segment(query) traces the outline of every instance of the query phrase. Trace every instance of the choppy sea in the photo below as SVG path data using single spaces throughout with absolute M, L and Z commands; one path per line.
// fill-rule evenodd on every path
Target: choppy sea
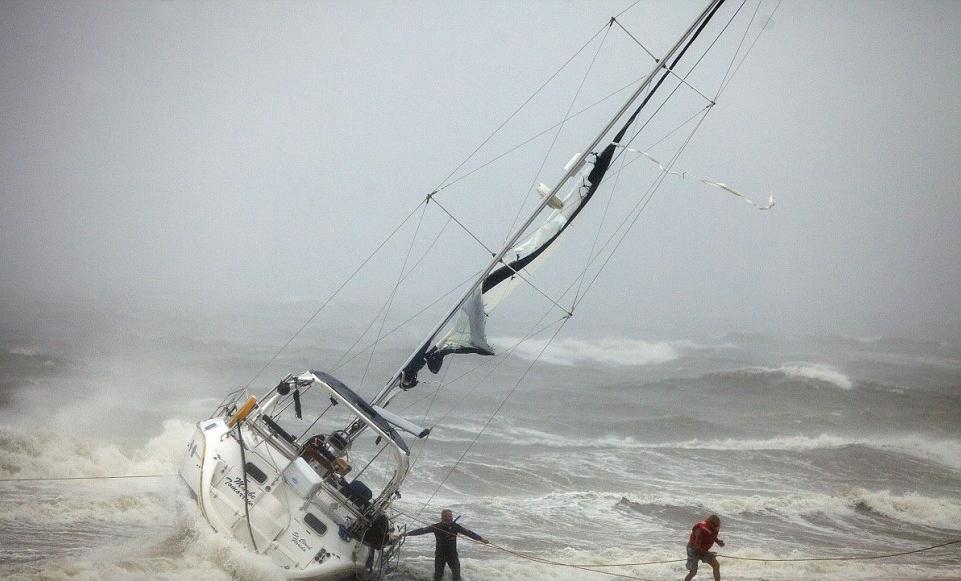
M 400 407 L 413 419 L 435 427 L 430 439 L 412 445 L 414 466 L 397 507 L 428 521 L 450 507 L 463 525 L 512 550 L 555 561 L 588 565 L 682 559 L 690 526 L 712 512 L 722 518 L 723 556 L 756 558 L 848 557 L 852 560 L 775 562 L 721 559 L 724 578 L 752 580 L 961 579 L 961 545 L 891 559 L 865 560 L 856 557 L 910 550 L 961 538 L 961 348 L 957 344 L 890 337 L 782 336 L 730 333 L 704 337 L 585 337 L 562 335 L 523 378 L 542 344 L 527 343 L 487 376 L 489 366 L 447 386 L 440 383 L 472 370 L 482 360 L 468 356 L 409 394 Z M 212 317 L 204 328 L 182 313 L 156 311 L 122 316 L 108 311 L 80 314 L 36 305 L 30 314 L 6 316 L 0 342 L 0 479 L 174 474 L 193 426 L 226 392 L 249 379 L 283 342 L 228 319 Z M 16 579 L 275 579 L 271 564 L 207 529 L 174 477 L 138 479 L 0 482 L 0 577 Z M 534 562 L 461 540 L 464 579 L 614 579 L 604 574 Z M 307 339 L 284 354 L 254 385 L 255 392 L 269 387 L 288 372 L 326 366 L 340 358 L 336 342 Z M 342 371 L 347 382 L 368 395 L 403 351 L 386 346 L 368 362 L 367 354 Z M 431 579 L 433 540 L 426 536 L 408 539 L 394 580 Z M 602 570 L 651 580 L 684 578 L 683 562 Z

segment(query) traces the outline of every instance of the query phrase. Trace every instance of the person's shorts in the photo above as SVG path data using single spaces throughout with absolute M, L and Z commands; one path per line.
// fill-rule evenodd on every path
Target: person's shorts
M 687 555 L 686 570 L 692 570 L 697 568 L 697 562 L 699 561 L 707 564 L 713 555 L 709 552 L 703 552 L 699 553 L 691 546 L 687 546 Z

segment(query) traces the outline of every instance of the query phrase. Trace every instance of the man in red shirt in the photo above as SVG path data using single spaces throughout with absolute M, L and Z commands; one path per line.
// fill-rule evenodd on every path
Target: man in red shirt
M 721 581 L 719 564 L 714 553 L 709 550 L 715 542 L 722 548 L 725 543 L 717 537 L 720 527 L 720 518 L 716 515 L 710 515 L 706 520 L 696 524 L 693 528 L 687 544 L 687 559 L 686 568 L 690 571 L 684 581 L 691 581 L 698 572 L 698 561 L 707 563 L 713 568 L 714 581 Z

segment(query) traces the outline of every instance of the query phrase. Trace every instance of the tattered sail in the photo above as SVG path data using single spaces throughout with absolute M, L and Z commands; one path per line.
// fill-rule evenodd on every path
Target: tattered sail
M 408 388 L 416 384 L 417 373 L 426 364 L 433 373 L 440 371 L 445 355 L 460 353 L 494 355 L 486 336 L 486 318 L 513 289 L 546 258 L 551 248 L 595 193 L 609 166 L 615 149 L 611 144 L 603 153 L 592 161 L 586 161 L 566 195 L 553 197 L 560 202 L 560 207 L 553 210 L 542 224 L 509 250 L 499 264 L 488 271 L 481 284 L 462 302 L 445 335 L 438 341 L 430 340 L 404 369 L 401 386 Z
M 506 244 L 511 248 L 502 250 L 468 293 L 415 354 L 408 361 L 390 383 L 375 397 L 375 401 L 389 402 L 389 394 L 394 387 L 409 389 L 418 383 L 417 374 L 426 365 L 434 374 L 440 370 L 445 356 L 454 353 L 494 354 L 486 338 L 486 319 L 495 307 L 545 255 L 590 200 L 600 185 L 610 166 L 617 148 L 622 146 L 627 131 L 725 0 L 714 0 L 652 72 L 587 150 L 588 155 L 581 155 L 554 190 L 542 192 L 546 197 L 525 225 L 519 230 L 526 233 L 540 212 L 549 207 L 553 210 L 545 221 L 522 240 L 519 233 Z M 648 86 L 660 70 L 661 76 L 599 155 L 595 149 Z M 565 196 L 559 197 L 556 192 L 572 179 L 573 185 Z

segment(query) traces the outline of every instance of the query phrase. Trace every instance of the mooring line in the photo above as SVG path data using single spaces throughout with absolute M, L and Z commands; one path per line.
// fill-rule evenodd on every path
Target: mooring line
M 484 543 L 465 537 L 468 541 L 483 544 L 510 555 L 533 562 L 549 565 L 573 568 L 604 575 L 641 581 L 651 581 L 642 577 L 599 570 L 605 568 L 644 566 L 685 562 L 686 559 L 659 560 L 624 563 L 567 563 L 527 554 L 490 542 Z M 717 553 L 718 558 L 732 560 L 762 562 L 815 562 L 838 561 L 858 561 L 877 560 L 922 553 L 949 546 L 961 544 L 961 537 L 941 543 L 910 550 L 881 554 L 826 557 L 776 558 L 744 557 Z M 98 480 L 177 477 L 177 474 L 167 473 L 167 474 L 121 475 L 44 478 L 0 478 L 0 482 L 33 482 L 56 481 Z M 415 522 L 429 526 L 434 526 L 431 522 L 394 508 L 397 515 L 402 515 Z
M 586 563 L 566 563 L 518 552 L 503 546 L 488 542 L 486 545 L 519 558 L 543 564 L 580 569 L 596 573 L 634 579 L 643 579 L 635 576 L 615 574 L 605 571 L 597 570 L 603 568 L 645 566 L 686 562 L 686 559 L 659 560 L 624 563 L 608 563 L 604 564 Z M 839 557 L 781 558 L 757 558 L 718 554 L 718 558 L 733 560 L 769 562 L 801 562 L 824 561 L 854 561 L 883 559 L 920 553 L 961 543 L 961 538 L 916 549 L 891 553 L 872 555 L 859 555 Z M 421 524 L 431 524 L 426 521 L 394 508 L 397 513 Z M 481 542 L 465 537 L 468 541 L 479 543 Z

